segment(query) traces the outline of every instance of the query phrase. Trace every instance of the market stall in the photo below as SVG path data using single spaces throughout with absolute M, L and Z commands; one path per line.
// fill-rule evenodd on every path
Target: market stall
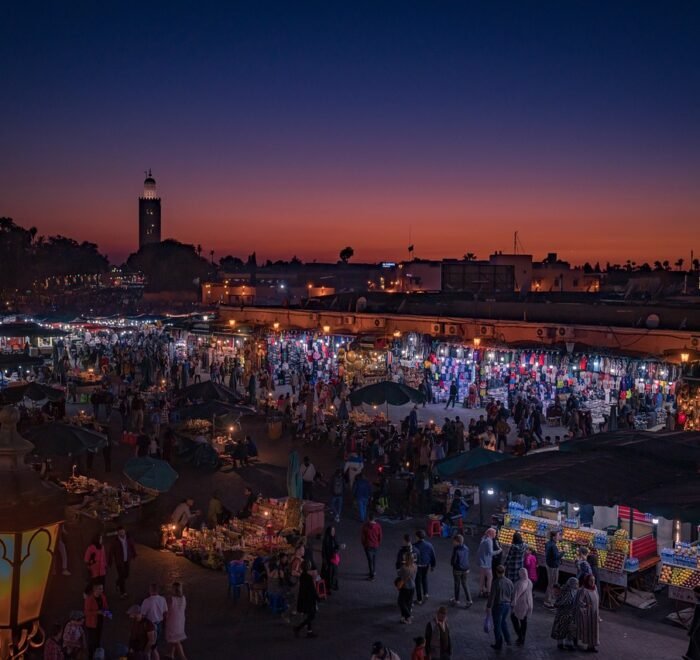
M 289 541 L 301 535 L 304 527 L 303 501 L 295 498 L 267 499 L 260 498 L 254 506 L 252 516 L 244 519 L 234 518 L 224 525 L 218 525 L 212 529 L 203 526 L 199 529 L 184 529 L 181 538 L 176 538 L 174 526 L 168 524 L 162 527 L 163 539 L 163 546 L 169 550 L 207 568 L 221 571 L 228 561 L 241 559 L 251 561 L 255 558 L 281 552 L 291 554 L 295 550 Z
M 601 607 L 611 610 L 619 609 L 625 603 L 628 587 L 635 585 L 652 591 L 656 577 L 656 565 L 659 560 L 656 554 L 656 542 L 652 534 L 631 541 L 628 532 L 622 528 L 609 528 L 605 530 L 581 526 L 577 517 L 561 519 L 561 510 L 555 517 L 552 512 L 559 507 L 542 508 L 538 505 L 529 512 L 521 503 L 513 501 L 508 503 L 508 511 L 498 532 L 498 540 L 507 549 L 511 545 L 514 532 L 519 532 L 527 545 L 535 550 L 539 565 L 545 565 L 545 546 L 552 531 L 561 532 L 559 547 L 564 554 L 560 571 L 566 574 L 577 575 L 576 560 L 579 547 L 595 548 L 599 562 L 598 574 L 601 585 Z M 641 574 L 651 576 L 651 584 L 647 583 Z
M 661 549 L 661 560 L 662 564 L 658 582 L 668 586 L 668 595 L 675 605 L 676 615 L 682 624 L 689 625 L 693 610 L 688 608 L 696 604 L 697 599 L 693 590 L 700 585 L 700 557 L 697 544 L 677 541 L 673 547 Z

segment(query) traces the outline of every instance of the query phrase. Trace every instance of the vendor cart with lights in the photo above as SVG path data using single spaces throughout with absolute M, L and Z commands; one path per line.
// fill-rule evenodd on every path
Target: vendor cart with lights
M 588 527 L 576 527 L 573 521 L 561 521 L 525 513 L 518 504 L 511 502 L 503 523 L 498 532 L 498 539 L 506 554 L 512 542 L 513 535 L 518 531 L 526 544 L 534 549 L 540 566 L 545 566 L 545 546 L 551 531 L 561 531 L 562 537 L 559 548 L 565 553 L 559 571 L 564 574 L 576 575 L 576 553 L 579 546 L 594 547 L 598 556 L 598 578 L 600 583 L 601 607 L 607 610 L 619 610 L 626 601 L 628 588 L 632 587 L 652 592 L 656 585 L 656 566 L 660 560 L 656 553 L 656 541 L 652 535 L 630 541 L 625 530 L 600 530 Z

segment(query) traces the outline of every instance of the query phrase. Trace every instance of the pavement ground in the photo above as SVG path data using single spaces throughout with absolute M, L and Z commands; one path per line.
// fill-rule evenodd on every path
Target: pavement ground
M 339 463 L 336 448 L 299 446 L 286 437 L 268 441 L 262 417 L 244 424 L 244 432 L 253 434 L 261 453 L 257 464 L 227 472 L 207 472 L 187 465 L 176 465 L 181 477 L 172 489 L 126 526 L 137 543 L 138 558 L 133 562 L 128 599 L 117 599 L 114 571 L 109 572 L 106 593 L 115 618 L 105 624 L 104 645 L 109 653 L 117 642 L 127 642 L 129 626 L 126 609 L 146 596 L 149 583 L 156 581 L 166 589 L 173 581 L 182 581 L 187 599 L 187 641 L 183 644 L 190 660 L 328 658 L 343 660 L 370 658 L 372 642 L 381 640 L 404 660 L 410 657 L 413 637 L 424 634 L 425 625 L 440 605 L 447 605 L 452 593 L 452 577 L 449 562 L 451 539 L 433 539 L 438 561 L 435 572 L 430 575 L 430 599 L 422 606 L 415 606 L 412 625 L 400 625 L 396 599 L 394 561 L 403 534 L 426 526 L 424 517 L 401 521 L 383 521 L 384 541 L 379 553 L 377 580 L 368 582 L 366 563 L 359 541 L 360 524 L 347 497 L 342 521 L 337 525 L 339 540 L 347 545 L 339 567 L 340 589 L 320 605 L 315 626 L 316 639 L 294 638 L 289 620 L 249 603 L 245 594 L 237 603 L 228 597 L 226 573 L 207 570 L 181 557 L 157 549 L 160 523 L 166 521 L 176 504 L 187 495 L 195 498 L 197 508 L 205 509 L 212 492 L 218 489 L 226 506 L 235 512 L 242 506 L 244 485 L 267 496 L 286 496 L 286 467 L 288 451 L 296 447 L 301 455 L 308 454 L 319 470 L 328 476 Z M 656 608 L 643 612 L 627 606 L 617 612 L 602 612 L 600 658 L 680 659 L 688 643 L 685 631 L 662 621 L 671 607 L 664 595 Z M 550 635 L 553 614 L 542 606 L 542 591 L 536 590 L 535 611 L 529 622 L 527 644 L 523 647 L 508 647 L 499 652 L 492 650 L 493 637 L 483 632 L 484 601 L 477 599 L 471 609 L 450 608 L 449 617 L 455 658 L 524 658 L 536 660 L 562 657 Z M 95 528 L 91 521 L 69 526 L 69 560 L 72 577 L 54 576 L 49 584 L 44 625 L 63 619 L 73 609 L 82 609 L 82 591 L 85 585 L 81 557 Z M 118 485 L 123 462 L 132 454 L 128 447 L 118 447 L 113 453 L 113 473 L 105 475 L 100 457 L 96 460 L 92 476 Z M 420 408 L 421 418 L 443 420 L 442 405 Z M 473 597 L 478 591 L 478 571 L 473 570 L 469 580 Z M 410 406 L 392 410 L 392 419 L 407 415 Z M 466 422 L 475 411 L 455 409 Z M 467 538 L 472 551 L 472 566 L 478 539 Z M 320 540 L 312 539 L 319 567 Z M 573 652 L 565 655 L 577 657 L 584 653 Z

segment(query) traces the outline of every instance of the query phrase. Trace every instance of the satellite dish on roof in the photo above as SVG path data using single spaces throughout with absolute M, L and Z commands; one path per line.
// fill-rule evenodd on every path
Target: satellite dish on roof
M 362 296 L 357 299 L 355 309 L 356 312 L 360 313 L 365 311 L 367 307 L 367 301 L 366 297 Z
M 645 324 L 648 329 L 657 329 L 660 325 L 660 319 L 659 315 L 655 314 L 650 314 L 646 319 Z

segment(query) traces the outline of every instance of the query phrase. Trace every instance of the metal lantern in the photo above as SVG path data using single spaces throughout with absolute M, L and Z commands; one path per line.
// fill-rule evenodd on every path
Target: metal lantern
M 24 457 L 33 449 L 33 445 L 19 435 L 16 428 L 20 413 L 13 407 L 0 408 L 0 660 L 23 658 L 29 649 L 40 647 L 44 641 L 44 634 L 39 622 L 63 514 L 62 496 L 49 485 L 43 482 L 37 473 L 24 463 Z

